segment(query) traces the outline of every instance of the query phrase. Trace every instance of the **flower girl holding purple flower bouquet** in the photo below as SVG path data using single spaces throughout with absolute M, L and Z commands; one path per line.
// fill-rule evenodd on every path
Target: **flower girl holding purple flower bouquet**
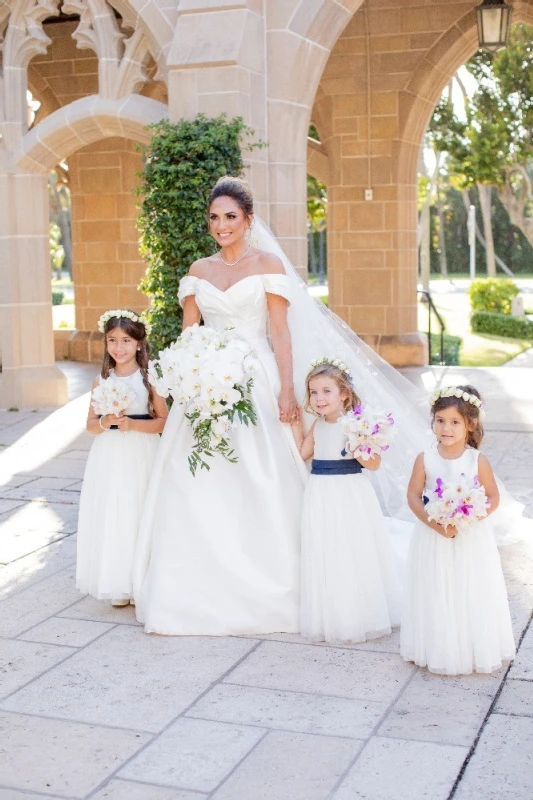
M 437 442 L 416 458 L 408 490 L 409 506 L 418 519 L 412 537 L 408 559 L 401 633 L 401 653 L 404 658 L 437 673 L 453 675 L 477 672 L 490 673 L 515 656 L 515 648 L 505 584 L 490 517 L 499 505 L 499 494 L 494 475 L 487 459 L 478 450 L 483 437 L 481 396 L 473 386 L 458 386 L 439 389 L 431 399 L 431 414 Z
M 301 420 L 291 426 L 303 460 L 313 457 L 311 474 L 305 490 L 302 521 L 301 580 L 301 633 L 305 638 L 333 643 L 360 642 L 390 634 L 392 626 L 399 624 L 399 590 L 391 542 L 378 499 L 366 472 L 378 470 L 381 462 L 381 453 L 388 448 L 394 423 L 390 415 L 371 413 L 357 398 L 348 368 L 341 361 L 324 359 L 314 363 L 307 377 L 305 409 L 318 417 L 305 436 Z

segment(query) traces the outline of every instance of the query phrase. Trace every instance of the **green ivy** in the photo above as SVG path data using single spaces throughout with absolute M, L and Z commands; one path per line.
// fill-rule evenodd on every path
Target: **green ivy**
M 502 313 L 495 313 L 481 311 L 471 314 L 471 328 L 474 333 L 482 333 L 489 334 L 501 337 L 506 337 L 518 339 L 533 339 L 533 322 L 525 317 L 515 317 Z
M 147 313 L 152 329 L 150 339 L 154 352 L 158 352 L 177 338 L 181 331 L 182 316 L 177 297 L 179 282 L 194 261 L 212 254 L 215 248 L 212 237 L 208 234 L 207 211 L 208 196 L 218 178 L 227 174 L 241 177 L 245 166 L 240 151 L 264 146 L 260 143 L 248 143 L 243 146 L 243 140 L 252 136 L 253 132 L 240 117 L 228 121 L 225 115 L 213 119 L 201 114 L 192 120 L 183 120 L 177 123 L 162 121 L 150 127 L 153 133 L 150 143 L 141 149 L 144 165 L 137 191 L 142 200 L 137 224 L 140 232 L 140 251 L 149 266 L 139 288 L 151 297 L 151 307 Z
M 513 281 L 507 278 L 486 278 L 472 281 L 469 291 L 471 306 L 473 312 L 479 312 L 483 311 L 504 314 L 511 314 L 511 299 L 519 294 L 519 289 Z

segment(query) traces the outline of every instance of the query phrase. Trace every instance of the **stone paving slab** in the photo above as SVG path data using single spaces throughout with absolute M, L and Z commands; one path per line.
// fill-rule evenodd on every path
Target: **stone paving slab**
M 63 610 L 78 600 L 79 594 L 75 587 L 73 577 L 73 568 L 67 568 L 39 582 L 22 591 L 9 596 L 3 600 L 0 609 L 0 637 L 15 637 L 58 612 Z
M 214 800 L 234 800 L 248 798 L 255 800 L 325 800 L 361 748 L 361 742 L 332 737 L 328 738 L 281 731 L 272 731 L 267 735 L 212 796 Z
M 489 719 L 483 730 L 475 751 L 467 766 L 453 800 L 530 800 L 533 796 L 533 718 L 508 716 L 494 713 Z
M 208 792 L 214 790 L 236 765 L 244 759 L 250 751 L 264 736 L 266 732 L 260 728 L 212 721 L 181 718 L 176 721 L 159 736 L 156 741 L 149 745 L 124 768 L 118 773 L 122 777 L 145 780 L 149 782 L 173 786 L 177 788 Z
M 341 698 L 304 693 L 219 684 L 205 695 L 187 712 L 187 716 L 300 732 L 359 739 L 365 739 L 370 736 L 389 707 L 386 703 Z
M 12 563 L 7 565 L 0 565 L 0 599 L 17 594 L 44 579 L 75 563 L 76 555 L 76 546 L 71 536 L 63 539 Z
M 170 788 L 118 779 L 119 780 L 112 780 L 108 785 L 92 796 L 91 800 L 201 800 L 208 796 L 203 793 L 183 791 Z
M 106 728 L 65 721 L 14 714 L 0 713 L 0 736 L 3 742 L 3 749 L 1 786 L 27 791 L 44 792 L 58 798 L 84 798 L 101 784 L 110 772 L 126 759 L 132 756 L 149 739 L 148 735 L 126 731 L 117 732 Z
M 17 639 L 29 642 L 37 642 L 55 644 L 76 648 L 85 646 L 113 628 L 112 624 L 75 619 L 71 619 L 55 616 L 39 624 L 28 630 Z
M 387 702 L 391 702 L 413 673 L 414 667 L 398 659 L 397 655 L 357 651 L 339 648 L 325 648 L 307 644 L 287 644 L 269 641 L 266 641 L 226 678 L 226 683 L 292 691 L 303 691 L 321 695 L 328 695 L 353 699 Z
M 397 800 L 404 798 L 411 800 L 447 800 L 453 787 L 457 775 L 468 752 L 467 748 L 441 744 L 374 737 L 367 745 L 337 791 L 332 795 L 332 800 Z M 475 800 L 482 800 L 482 796 L 478 796 Z
M 251 641 L 234 638 L 212 639 L 205 637 L 161 637 L 145 635 L 141 627 L 119 626 L 77 651 L 66 661 L 2 703 L 0 707 L 14 711 L 44 715 L 134 730 L 159 732 L 189 706 L 203 692 L 255 646 Z
M 495 707 L 495 712 L 517 716 L 528 716 L 533 718 L 533 686 L 530 680 L 508 679 L 505 684 L 499 697 Z
M 69 648 L 40 643 L 12 640 L 0 640 L 0 699 L 9 695 L 66 658 L 73 651 Z
M 378 730 L 379 736 L 390 736 L 402 739 L 412 739 L 458 745 L 469 746 L 479 731 L 494 697 L 499 689 L 501 677 L 496 674 L 491 676 L 473 675 L 465 678 L 448 676 L 446 679 L 421 669 L 413 678 Z

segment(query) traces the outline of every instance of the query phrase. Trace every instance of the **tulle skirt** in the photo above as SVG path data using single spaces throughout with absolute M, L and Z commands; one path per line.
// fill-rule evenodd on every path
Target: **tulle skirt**
M 301 634 L 305 638 L 333 643 L 359 642 L 389 634 L 393 626 L 399 624 L 400 610 L 399 588 L 391 542 L 377 497 L 367 476 L 363 474 L 347 475 L 311 475 L 305 491 L 302 524 Z
M 139 523 L 145 495 L 160 439 L 159 435 L 132 431 L 124 432 L 113 430 L 97 436 L 92 445 L 87 461 L 80 501 L 77 549 L 77 565 L 76 584 L 80 591 L 101 599 L 124 599 L 132 597 L 132 567 Z
M 421 522 L 417 522 L 414 529 L 408 557 L 401 631 L 401 653 L 404 659 L 429 668 L 432 672 L 449 675 L 493 672 L 516 654 L 505 584 L 491 521 L 487 519 L 476 525 L 468 532 L 459 532 L 452 540 L 443 537 Z

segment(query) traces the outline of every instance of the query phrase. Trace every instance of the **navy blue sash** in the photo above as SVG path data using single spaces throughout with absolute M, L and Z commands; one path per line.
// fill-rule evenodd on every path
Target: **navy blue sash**
M 313 460 L 312 465 L 311 474 L 318 475 L 339 475 L 358 474 L 362 472 L 363 468 L 361 464 L 355 459 L 340 459 L 338 460 Z
M 148 414 L 130 414 L 125 416 L 129 417 L 127 418 L 134 419 L 147 420 L 154 419 Z M 107 429 L 112 430 L 118 430 L 118 426 L 116 425 L 112 425 Z

